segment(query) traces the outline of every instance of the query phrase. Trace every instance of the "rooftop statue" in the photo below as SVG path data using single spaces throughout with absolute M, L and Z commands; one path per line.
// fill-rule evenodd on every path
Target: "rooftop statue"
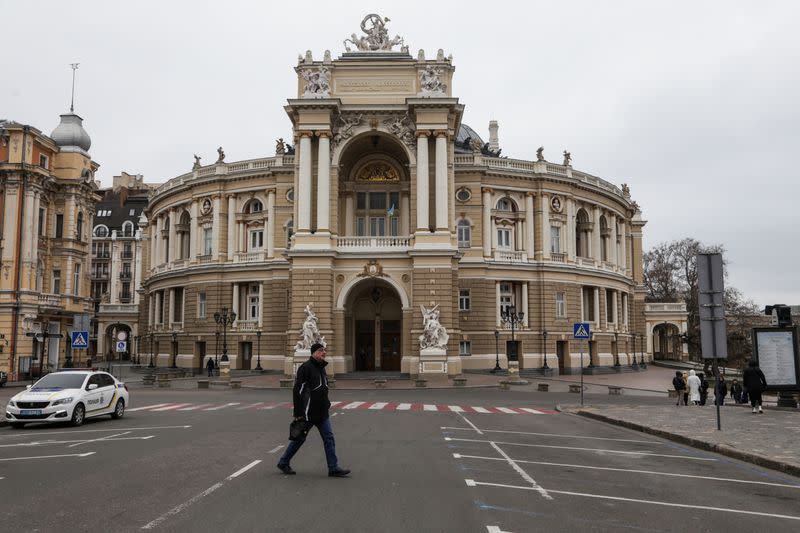
M 626 198 L 630 198 L 631 195 L 629 187 L 626 183 L 623 183 L 621 187 L 623 196 Z
M 286 152 L 286 147 L 283 138 L 279 138 L 276 142 L 276 152 L 275 150 L 276 155 L 284 155 Z
M 201 157 L 194 154 L 193 156 L 195 160 L 192 169 L 195 170 L 199 169 L 201 166 L 200 162 L 201 158 Z
M 438 348 L 442 349 L 446 348 L 449 337 L 444 327 L 439 323 L 439 314 L 438 305 L 426 310 L 425 306 L 420 305 L 423 319 L 423 333 L 419 337 L 421 349 L 432 348 Z
M 383 18 L 379 15 L 375 14 L 369 14 L 361 21 L 361 29 L 367 36 L 357 37 L 355 33 L 351 34 L 351 37 L 343 41 L 346 51 L 352 51 L 348 43 L 352 43 L 356 47 L 358 51 L 391 51 L 394 46 L 404 44 L 404 39 L 397 34 L 394 38 L 390 38 L 385 24 L 391 19 L 387 18 Z M 403 47 L 404 52 L 407 47 Z
M 216 162 L 217 163 L 222 163 L 224 162 L 225 154 L 222 147 L 219 147 L 217 151 L 218 153 L 218 158 Z
M 543 146 L 541 146 L 537 149 L 536 154 L 538 163 L 539 162 L 544 162 L 545 160 L 543 154 L 543 150 L 544 150 Z
M 571 153 L 565 150 L 563 153 L 564 157 L 564 160 L 563 165 L 566 166 L 570 166 L 571 164 Z

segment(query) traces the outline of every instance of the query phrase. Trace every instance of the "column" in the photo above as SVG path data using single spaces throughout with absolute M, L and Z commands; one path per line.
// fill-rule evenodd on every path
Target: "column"
M 549 216 L 549 198 L 543 194 L 540 199 L 541 203 L 541 219 L 536 221 L 540 223 L 540 233 L 542 236 L 540 246 L 542 250 L 537 250 L 537 252 L 541 251 L 543 259 L 550 259 L 551 243 L 551 234 Z M 563 251 L 561 247 L 558 250 Z
M 158 226 L 158 218 L 153 214 L 152 217 L 148 222 L 150 239 L 150 269 L 154 268 L 157 264 L 157 253 L 158 231 L 157 224 Z
M 329 132 L 318 132 L 318 162 L 317 191 L 317 232 L 329 232 L 330 228 L 330 136 Z
M 627 330 L 629 323 L 628 315 L 629 317 L 628 308 L 628 293 L 622 293 L 622 302 L 623 322 L 626 330 Z
M 25 231 L 33 227 L 35 217 L 32 216 L 35 200 L 33 190 L 25 190 L 24 203 L 23 237 L 22 246 L 22 262 L 30 262 L 32 258 L 32 249 L 34 245 L 34 239 Z
M 354 193 L 348 192 L 345 198 L 345 236 L 351 236 L 355 235 L 354 226 Z
M 428 132 L 424 131 L 418 131 L 417 146 L 417 196 L 416 200 L 417 208 L 417 231 L 429 231 L 429 173 L 428 150 Z
M 613 321 L 616 329 L 619 330 L 619 326 L 618 303 L 618 291 L 614 290 L 611 290 L 606 293 L 610 293 L 613 299 L 612 301 Z
M 133 297 L 133 303 L 138 307 L 140 300 L 140 294 L 138 289 L 141 287 L 142 273 L 142 245 L 141 230 L 137 230 L 136 237 L 133 246 L 133 251 L 135 255 L 134 266 L 134 282 L 131 288 L 131 293 Z
M 230 261 L 234 260 L 235 253 L 239 251 L 239 246 L 236 229 L 236 199 L 235 195 L 228 196 L 227 231 L 227 260 Z
M 266 238 L 267 248 L 267 258 L 274 258 L 275 230 L 275 197 L 276 193 L 274 189 L 268 191 L 267 196 L 267 212 L 268 218 L 266 226 L 267 232 Z
M 566 200 L 567 217 L 566 230 L 566 237 L 567 241 L 566 246 L 566 251 L 568 260 L 575 261 L 576 251 L 575 247 L 576 242 L 575 210 L 574 201 L 571 198 Z
M 618 265 L 617 244 L 618 235 L 617 226 L 617 218 L 615 214 L 611 214 L 609 217 L 609 221 L 611 232 L 611 241 L 608 248 L 609 260 L 612 265 Z
M 405 192 L 401 192 L 400 204 L 400 231 L 401 235 L 406 236 L 410 235 L 410 201 L 409 194 Z
M 233 287 L 233 293 L 232 310 L 236 315 L 236 319 L 233 324 L 233 327 L 236 327 L 240 317 L 239 300 L 239 284 L 234 282 Z
M 295 196 L 297 204 L 298 214 L 296 229 L 297 233 L 306 233 L 310 231 L 311 223 L 311 187 L 312 161 L 310 132 L 300 132 L 299 163 L 299 168 L 298 189 Z
M 535 255 L 534 246 L 534 198 L 533 193 L 526 193 L 526 220 L 525 224 L 526 234 L 526 250 L 528 259 L 532 261 Z
M 620 225 L 620 255 L 618 265 L 623 268 L 623 272 L 627 267 L 627 242 L 626 221 L 622 218 Z
M 599 288 L 600 287 L 593 287 L 593 297 L 595 325 L 596 329 L 599 329 L 601 324 L 600 313 Z
M 155 302 L 154 293 L 150 293 L 148 297 L 149 312 L 148 317 L 148 326 L 152 329 L 155 322 Z
M 601 228 L 600 223 L 601 211 L 599 206 L 595 206 L 593 210 L 593 218 L 592 245 L 592 249 L 589 255 L 595 259 L 598 265 L 602 262 L 601 243 Z
M 500 327 L 502 323 L 501 320 L 500 299 L 501 295 L 500 288 L 500 282 L 496 280 L 495 284 L 496 290 L 495 304 L 496 316 L 496 327 Z
M 169 242 L 168 253 L 168 262 L 173 262 L 178 259 L 177 249 L 178 251 L 177 240 L 178 242 L 177 232 L 178 216 L 179 218 L 178 210 L 174 208 L 170 210 Z
M 190 244 L 189 257 L 190 261 L 196 261 L 197 250 L 198 234 L 199 230 L 198 219 L 199 212 L 198 207 L 198 203 L 196 200 L 191 203 L 190 212 L 191 220 L 189 238 Z
M 259 299 L 258 322 L 258 327 L 261 328 L 263 324 L 263 317 L 264 299 L 263 301 L 264 295 L 264 283 L 260 281 L 259 286 Z
M 166 314 L 166 322 L 167 328 L 171 329 L 173 320 L 173 316 L 175 307 L 175 300 L 174 289 L 170 288 L 168 291 L 168 296 Z
M 528 306 L 528 282 L 522 282 L 522 292 L 521 297 L 522 311 L 524 312 L 523 323 L 523 327 L 527 328 L 529 325 L 530 316 Z
M 158 290 L 155 294 L 155 303 L 154 324 L 163 324 L 163 317 L 162 296 L 162 292 Z
M 119 282 L 118 280 L 120 269 L 120 259 L 117 255 L 118 248 L 117 243 L 117 234 L 115 229 L 111 233 L 110 256 L 111 265 L 110 274 L 110 281 L 109 285 L 110 291 L 110 304 L 119 304 L 118 293 L 118 286 Z
M 492 238 L 491 215 L 491 189 L 483 189 L 482 194 L 483 198 L 482 201 L 483 205 L 482 220 L 482 235 L 483 253 L 484 257 L 491 257 L 492 251 Z
M 41 192 L 35 192 L 34 197 L 34 203 L 32 212 L 33 218 L 33 227 L 31 252 L 31 256 L 30 260 L 33 265 L 37 265 L 38 261 L 38 238 L 40 229 L 39 226 L 39 215 L 41 196 Z M 91 225 L 88 230 L 91 231 Z
M 162 242 L 163 242 L 161 233 L 163 228 L 164 218 L 162 214 L 159 214 L 156 219 L 156 227 L 155 250 L 155 261 L 153 266 L 161 265 L 163 263 L 162 258 L 163 253 Z
M 435 200 L 436 212 L 435 218 L 436 222 L 436 230 L 448 231 L 450 226 L 449 213 L 448 173 L 447 160 L 447 131 L 436 131 L 435 174 L 435 178 L 436 196 Z
M 218 195 L 213 198 L 212 231 L 212 253 L 214 260 L 219 260 L 220 256 L 221 240 L 221 215 L 220 211 L 221 203 L 221 197 Z

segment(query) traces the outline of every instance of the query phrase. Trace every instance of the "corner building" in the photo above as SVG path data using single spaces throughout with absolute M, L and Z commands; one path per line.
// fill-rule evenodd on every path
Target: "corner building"
M 580 347 L 572 338 L 573 322 L 590 321 L 593 335 L 585 349 L 584 366 L 628 365 L 645 332 L 641 213 L 627 190 L 564 164 L 499 157 L 496 122 L 491 125 L 489 143 L 462 122 L 464 107 L 452 92 L 455 66 L 440 50 L 434 60 L 389 49 L 347 52 L 337 59 L 314 60 L 309 51 L 297 64 L 297 95 L 284 106 L 293 128 L 293 149 L 278 142 L 275 157 L 228 163 L 224 159 L 175 178 L 156 189 L 147 211 L 147 261 L 139 323 L 148 325 L 141 352 L 152 351 L 159 366 L 201 367 L 207 357 L 217 357 L 225 336 L 232 368 L 254 368 L 259 356 L 262 367 L 291 373 L 294 348 L 310 302 L 327 343 L 334 373 L 382 370 L 418 374 L 422 317 L 420 306 L 437 306 L 448 336 L 446 373 L 493 368 L 498 350 L 501 367 L 506 368 L 506 344 L 513 331 L 501 318 L 501 310 L 513 306 L 525 316 L 515 328 L 521 370 L 542 368 L 545 354 L 549 368 L 564 373 L 580 371 Z M 237 320 L 223 332 L 212 317 L 224 307 L 236 312 Z

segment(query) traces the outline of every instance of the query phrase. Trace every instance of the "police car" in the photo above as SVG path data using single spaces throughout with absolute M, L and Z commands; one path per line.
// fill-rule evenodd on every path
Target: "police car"
M 105 372 L 86 370 L 73 370 L 49 373 L 24 391 L 11 398 L 6 407 L 5 419 L 13 428 L 20 428 L 29 422 L 42 422 L 47 423 L 68 421 L 78 427 L 88 418 L 104 415 L 109 415 L 115 419 L 121 418 L 129 404 L 129 394 L 126 385 L 111 375 Z

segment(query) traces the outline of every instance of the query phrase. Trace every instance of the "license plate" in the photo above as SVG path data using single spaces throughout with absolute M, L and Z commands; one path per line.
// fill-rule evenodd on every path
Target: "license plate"
M 38 409 L 23 409 L 20 411 L 20 415 L 25 416 L 38 416 L 42 414 L 42 410 Z

